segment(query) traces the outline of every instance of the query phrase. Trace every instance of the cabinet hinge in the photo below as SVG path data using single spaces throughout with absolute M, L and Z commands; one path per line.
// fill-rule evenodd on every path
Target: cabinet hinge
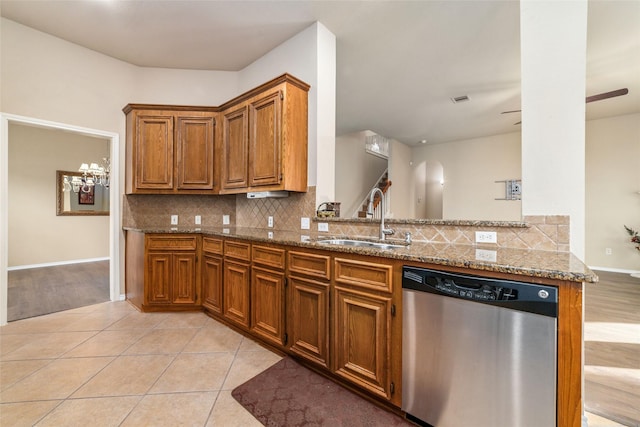
M 288 287 L 288 278 L 285 277 L 284 280 L 284 286 L 287 287 Z
M 391 382 L 390 385 L 390 393 L 393 394 L 395 393 L 395 386 L 394 382 Z
M 394 316 L 396 315 L 396 305 L 394 304 L 392 304 L 391 309 L 391 315 Z
M 280 99 L 283 100 L 284 100 L 284 94 L 281 90 L 279 93 L 280 93 Z
M 288 341 L 288 335 L 286 332 L 284 335 L 284 344 L 286 345 Z

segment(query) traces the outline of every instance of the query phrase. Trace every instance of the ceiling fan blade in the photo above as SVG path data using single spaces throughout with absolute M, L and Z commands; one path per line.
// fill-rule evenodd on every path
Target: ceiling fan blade
M 603 100 L 614 97 L 625 95 L 629 92 L 627 88 L 622 88 L 624 89 L 620 89 L 608 92 L 598 94 L 590 96 L 586 98 L 586 103 Z
M 513 110 L 509 111 L 505 111 L 501 112 L 501 114 L 512 113 L 522 112 L 520 111 L 522 110 Z

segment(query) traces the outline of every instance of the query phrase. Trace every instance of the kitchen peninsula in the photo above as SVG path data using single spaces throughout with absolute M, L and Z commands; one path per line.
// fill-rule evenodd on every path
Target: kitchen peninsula
M 316 241 L 325 234 L 238 227 L 171 228 L 167 227 L 138 228 L 125 226 L 127 247 L 126 256 L 127 299 L 141 310 L 201 310 L 281 353 L 290 354 L 348 387 L 372 398 L 396 411 L 401 406 L 402 334 L 402 266 L 411 266 L 499 279 L 507 279 L 552 286 L 558 288 L 557 426 L 579 426 L 581 417 L 582 282 L 595 282 L 598 278 L 570 252 L 539 251 L 526 249 L 495 248 L 495 261 L 478 260 L 478 246 L 414 241 L 411 245 L 389 250 L 321 244 Z
M 391 241 L 398 246 L 372 247 L 322 243 L 331 235 L 342 239 L 372 239 L 379 221 L 364 219 L 325 219 L 331 234 L 300 230 L 302 218 L 310 218 L 316 204 L 315 186 L 307 186 L 307 93 L 309 86 L 286 73 L 218 107 L 194 107 L 130 104 L 123 109 L 127 117 L 127 145 L 126 192 L 123 202 L 123 227 L 125 231 L 125 279 L 127 300 L 141 311 L 172 311 L 203 310 L 210 316 L 281 354 L 288 354 L 352 390 L 395 412 L 403 412 L 403 313 L 403 269 L 409 268 L 429 269 L 440 273 L 547 286 L 555 298 L 553 336 L 549 341 L 553 362 L 543 368 L 556 372 L 549 390 L 558 427 L 580 427 L 582 412 L 582 295 L 584 282 L 595 282 L 598 278 L 569 251 L 569 220 L 563 216 L 526 217 L 522 223 L 470 221 L 389 220 L 399 236 L 412 231 L 414 239 Z M 494 231 L 497 244 L 481 245 L 474 244 L 476 231 Z M 288 198 L 256 199 L 245 194 L 254 192 L 288 192 Z M 507 352 L 519 353 L 523 349 L 508 347 Z

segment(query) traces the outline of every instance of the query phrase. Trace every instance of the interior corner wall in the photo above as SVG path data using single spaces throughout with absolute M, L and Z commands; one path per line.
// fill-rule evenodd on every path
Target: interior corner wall
M 640 251 L 636 250 L 623 226 L 628 226 L 640 232 L 640 167 L 638 163 L 640 156 L 640 113 L 589 121 L 586 124 L 586 262 L 589 266 L 615 270 L 640 271 Z M 606 254 L 606 248 L 611 248 L 611 255 Z
M 505 185 L 494 181 L 513 179 L 519 179 L 521 175 L 521 155 L 520 132 L 511 133 L 431 145 L 418 146 L 413 149 L 413 168 L 418 167 L 426 162 L 436 161 L 442 164 L 444 173 L 443 202 L 442 218 L 449 220 L 459 219 L 476 220 L 522 221 L 521 201 L 495 200 L 505 197 Z M 522 190 L 525 195 L 527 190 L 525 185 Z
M 388 167 L 388 161 L 365 152 L 365 137 L 374 134 L 371 130 L 342 135 L 336 138 L 335 149 L 335 181 L 339 184 L 335 190 L 335 201 L 341 202 L 341 216 L 350 217 L 360 208 L 360 204 Z
M 56 170 L 76 171 L 82 162 L 98 161 L 108 153 L 109 141 L 62 131 L 14 124 L 9 125 L 9 179 L 8 196 L 9 246 L 8 263 L 9 267 L 109 257 L 109 216 L 56 216 Z
M 335 38 L 321 23 L 317 22 L 283 43 L 239 72 L 239 91 L 245 91 L 286 72 L 310 84 L 308 108 L 308 186 L 316 186 L 316 200 L 333 200 L 334 184 L 334 170 L 323 166 L 333 158 L 327 158 L 325 153 L 333 153 L 335 141 Z
M 390 204 L 389 213 L 392 218 L 414 218 L 413 199 L 413 191 L 407 191 L 411 188 L 413 180 L 411 169 L 412 159 L 412 149 L 407 145 L 395 140 L 391 140 L 390 147 L 390 154 L 388 162 L 389 178 L 391 182 L 389 204 Z

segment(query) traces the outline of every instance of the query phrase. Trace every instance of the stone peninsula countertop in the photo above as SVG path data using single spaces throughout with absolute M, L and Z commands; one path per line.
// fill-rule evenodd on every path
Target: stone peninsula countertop
M 321 244 L 318 240 L 334 238 L 354 238 L 347 236 L 337 236 L 326 233 L 274 230 L 268 229 L 233 227 L 226 228 L 220 227 L 163 227 L 151 228 L 123 227 L 125 231 L 134 231 L 146 233 L 196 233 L 205 236 L 214 236 L 318 249 L 336 252 L 360 254 L 414 262 L 418 262 L 527 276 L 578 282 L 597 282 L 599 277 L 572 253 L 505 248 L 500 248 L 490 245 L 470 245 L 435 243 L 415 241 L 400 248 L 386 249 Z M 388 239 L 388 243 L 401 244 L 400 240 Z

